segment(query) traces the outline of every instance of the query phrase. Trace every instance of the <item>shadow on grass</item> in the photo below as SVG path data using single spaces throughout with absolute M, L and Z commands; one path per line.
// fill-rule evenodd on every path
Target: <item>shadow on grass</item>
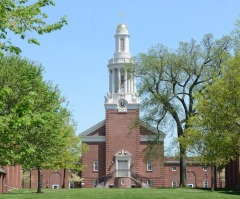
M 218 188 L 213 191 L 216 192 L 229 195 L 240 195 L 240 191 L 236 191 L 232 189 Z M 207 191 L 210 191 L 211 193 L 211 189 L 207 188 L 209 189 L 203 188 L 199 188 L 199 189 Z

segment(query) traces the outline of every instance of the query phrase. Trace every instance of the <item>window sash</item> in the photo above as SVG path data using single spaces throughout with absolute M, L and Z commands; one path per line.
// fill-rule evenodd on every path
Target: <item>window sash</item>
M 147 163 L 147 171 L 152 171 L 152 163 L 153 162 L 149 161 Z
M 94 161 L 93 166 L 93 171 L 98 171 L 98 161 Z

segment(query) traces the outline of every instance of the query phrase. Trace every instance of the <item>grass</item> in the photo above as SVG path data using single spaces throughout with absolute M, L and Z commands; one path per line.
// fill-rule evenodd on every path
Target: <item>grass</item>
M 181 199 L 226 199 L 239 198 L 240 192 L 236 192 L 224 190 L 218 190 L 214 192 L 210 192 L 210 190 L 194 189 L 189 188 L 167 189 L 140 189 L 134 188 L 136 189 L 44 189 L 43 193 L 37 194 L 35 190 L 15 190 L 10 193 L 6 194 L 0 194 L 0 199 L 63 199 L 95 199 L 156 199 L 170 199 L 174 198 Z

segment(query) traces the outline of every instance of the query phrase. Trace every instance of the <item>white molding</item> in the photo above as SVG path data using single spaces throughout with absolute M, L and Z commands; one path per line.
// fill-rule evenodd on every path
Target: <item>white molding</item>
M 159 135 L 141 135 L 140 137 L 140 141 L 164 141 L 166 135 L 164 134 L 160 134 L 158 138 L 156 137 Z
M 86 130 L 79 135 L 83 137 L 88 135 L 96 130 L 100 128 L 106 124 L 106 120 L 104 120 L 100 122 Z
M 82 138 L 82 142 L 106 142 L 106 137 L 104 136 L 83 136 Z
M 126 108 L 128 109 L 126 110 L 138 110 L 140 108 L 140 104 L 138 103 L 133 104 L 129 103 L 128 103 Z M 118 105 L 117 104 L 105 103 L 105 109 L 108 110 L 115 110 L 116 109 L 117 110 Z

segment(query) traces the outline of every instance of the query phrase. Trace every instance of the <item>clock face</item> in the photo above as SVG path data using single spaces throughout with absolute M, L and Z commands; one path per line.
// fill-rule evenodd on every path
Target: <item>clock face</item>
M 118 102 L 119 109 L 120 108 L 122 109 L 126 108 L 127 102 L 125 99 L 120 99 Z
M 126 102 L 124 101 L 120 101 L 119 104 L 120 107 L 123 108 L 126 106 Z

